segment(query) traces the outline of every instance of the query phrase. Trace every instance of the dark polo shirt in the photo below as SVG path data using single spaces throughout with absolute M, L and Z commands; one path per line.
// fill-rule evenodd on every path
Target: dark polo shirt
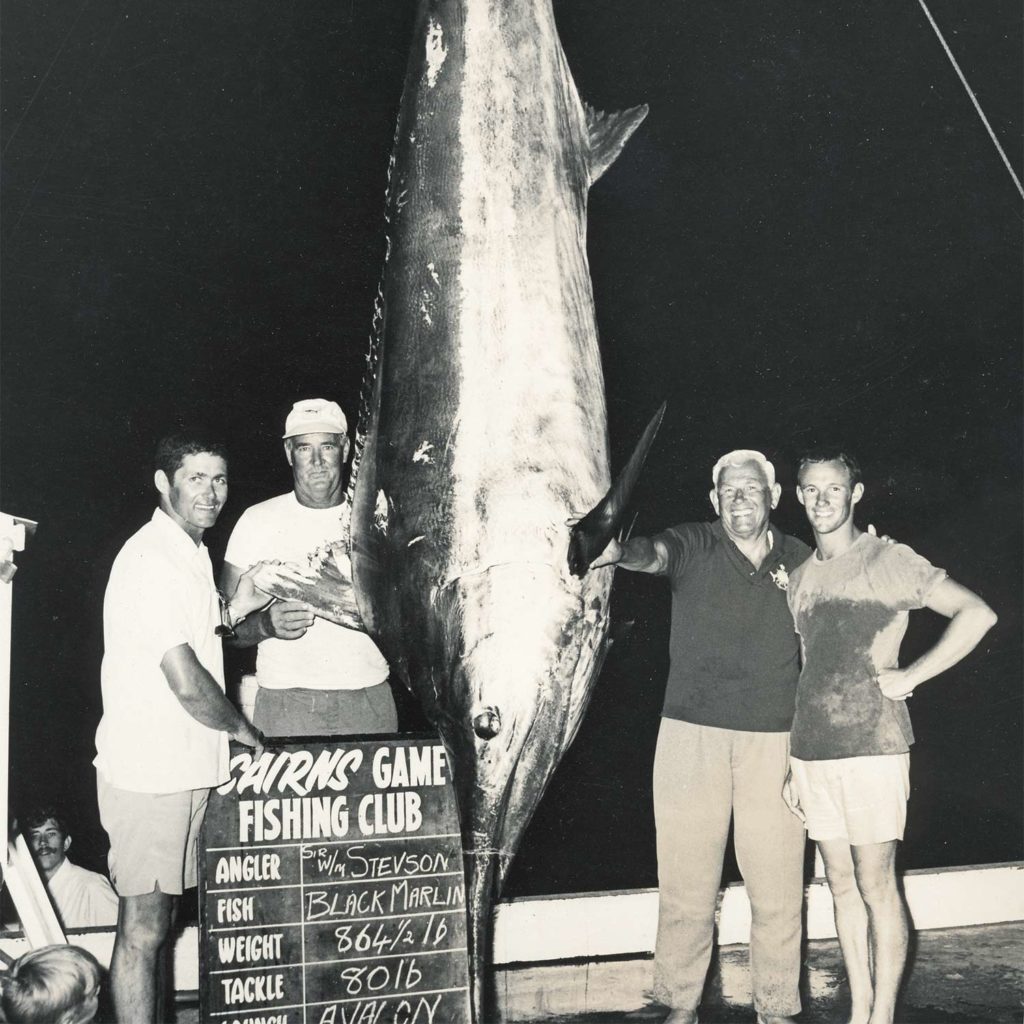
M 807 545 L 770 527 L 774 546 L 759 570 L 754 568 L 717 522 L 711 523 L 683 523 L 658 535 L 670 553 L 668 575 L 673 593 L 670 644 L 670 665 L 663 716 L 701 725 L 755 732 L 781 732 L 790 730 L 800 669 L 798 643 L 785 592 L 786 574 L 796 569 L 811 553 Z

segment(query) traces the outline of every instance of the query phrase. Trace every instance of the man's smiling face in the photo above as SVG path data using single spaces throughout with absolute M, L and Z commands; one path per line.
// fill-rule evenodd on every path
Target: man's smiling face
M 186 454 L 171 481 L 161 469 L 156 472 L 156 482 L 162 496 L 162 508 L 197 544 L 205 531 L 214 525 L 227 499 L 228 491 L 227 464 L 222 456 L 207 452 Z
M 735 542 L 754 539 L 766 531 L 770 512 L 778 503 L 780 492 L 779 486 L 770 487 L 763 468 L 756 460 L 749 460 L 733 465 L 725 465 L 719 474 L 717 486 L 711 493 L 711 500 L 727 534 Z
M 851 519 L 854 507 L 860 499 L 864 489 L 862 483 L 852 484 L 849 469 L 840 461 L 826 461 L 806 464 L 800 471 L 797 492 L 798 499 L 804 507 L 813 530 L 819 536 L 835 532 L 845 526 Z

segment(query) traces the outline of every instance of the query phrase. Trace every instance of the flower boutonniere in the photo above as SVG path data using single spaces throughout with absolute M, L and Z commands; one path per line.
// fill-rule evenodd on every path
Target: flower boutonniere
M 787 591 L 789 584 L 789 576 L 784 564 L 780 563 L 777 571 L 769 573 L 771 579 L 780 590 Z

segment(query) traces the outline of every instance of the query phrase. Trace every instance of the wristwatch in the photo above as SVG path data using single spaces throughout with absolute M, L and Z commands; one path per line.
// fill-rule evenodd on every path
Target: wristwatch
M 238 615 L 231 607 L 230 601 L 218 590 L 221 622 L 215 629 L 215 635 L 221 638 L 228 639 L 236 637 L 234 627 L 245 618 L 245 614 Z

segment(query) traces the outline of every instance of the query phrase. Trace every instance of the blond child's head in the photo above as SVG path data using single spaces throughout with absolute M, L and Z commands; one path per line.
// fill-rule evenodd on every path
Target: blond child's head
M 0 972 L 0 1002 L 5 1020 L 11 1024 L 89 1024 L 96 1014 L 102 969 L 93 955 L 84 949 L 68 945 L 51 945 L 29 951 L 18 958 L 6 972 Z

